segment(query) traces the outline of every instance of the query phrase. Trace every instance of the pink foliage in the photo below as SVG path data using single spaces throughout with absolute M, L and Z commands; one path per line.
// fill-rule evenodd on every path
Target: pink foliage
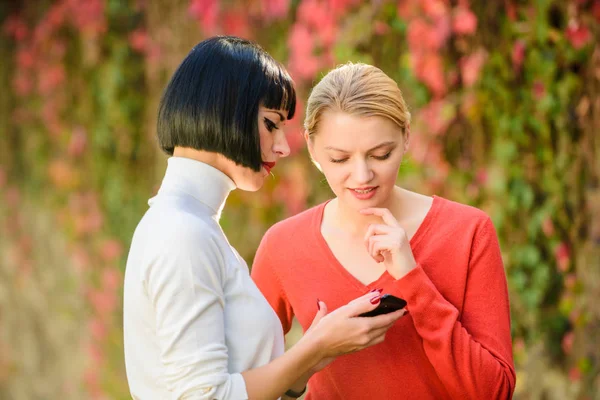
M 261 0 L 261 6 L 262 14 L 266 20 L 276 20 L 281 19 L 286 17 L 289 11 L 290 5 L 290 0 Z
M 423 0 L 420 2 L 423 11 L 427 16 L 433 19 L 437 19 L 444 16 L 448 13 L 448 2 L 445 0 Z
M 246 38 L 250 38 L 252 34 L 249 24 L 247 15 L 242 11 L 229 11 L 223 14 L 223 24 L 224 32 L 227 34 L 238 36 Z
M 431 91 L 434 96 L 438 98 L 445 94 L 446 90 L 446 85 L 444 75 L 444 71 L 442 59 L 438 54 L 431 52 L 426 55 L 422 58 L 417 58 L 416 63 L 413 64 L 413 69 L 416 75 Z
M 67 149 L 67 153 L 72 157 L 78 157 L 82 155 L 85 150 L 87 143 L 87 133 L 83 127 L 77 127 L 73 130 Z
M 555 257 L 559 271 L 564 273 L 568 270 L 570 262 L 570 251 L 566 243 L 562 242 L 555 249 Z
M 561 345 L 562 348 L 565 354 L 570 354 L 572 349 L 574 338 L 574 334 L 571 330 L 570 332 L 566 333 L 562 340 Z
M 71 187 L 75 184 L 76 180 L 76 175 L 72 165 L 71 165 L 63 159 L 56 159 L 51 161 L 48 168 L 48 174 L 51 181 L 56 187 L 61 188 L 67 188 Z
M 570 380 L 574 382 L 577 382 L 581 380 L 582 376 L 580 369 L 576 366 L 573 366 L 569 371 L 568 375 Z
M 408 26 L 407 39 L 409 47 L 411 51 L 434 50 L 440 49 L 443 45 L 447 37 L 439 33 L 434 26 L 428 23 L 423 18 L 415 18 L 410 22 Z
M 320 67 L 320 63 L 317 57 L 313 55 L 314 41 L 313 37 L 307 27 L 302 24 L 298 23 L 293 26 L 293 28 L 288 40 L 288 44 L 291 50 L 289 65 L 292 74 L 302 80 L 313 78 Z
M 14 89 L 16 94 L 20 97 L 24 97 L 30 94 L 33 89 L 34 83 L 31 77 L 23 70 L 16 72 L 14 79 L 13 77 L 12 85 Z
M 544 83 L 538 80 L 536 80 L 533 84 L 532 91 L 533 95 L 536 100 L 539 100 L 544 97 L 546 93 L 546 89 Z
M 120 271 L 117 268 L 112 267 L 106 268 L 102 271 L 102 284 L 105 289 L 110 291 L 114 291 L 118 289 L 121 285 L 123 277 Z
M 91 260 L 89 255 L 86 249 L 82 245 L 77 245 L 73 250 L 71 256 L 71 261 L 75 269 L 79 274 L 88 270 L 91 264 Z
M 100 342 L 106 338 L 107 334 L 107 328 L 105 323 L 101 319 L 96 317 L 92 319 L 89 323 L 88 329 L 92 336 L 96 341 Z
M 111 262 L 117 260 L 121 255 L 123 251 L 123 248 L 120 242 L 115 239 L 109 239 L 104 241 L 103 241 L 100 247 L 100 254 L 102 258 L 105 262 Z
M 83 34 L 87 36 L 94 37 L 106 32 L 107 26 L 105 15 L 105 1 L 101 0 L 65 0 L 65 1 L 70 12 L 70 16 L 75 27 Z
M 486 59 L 486 54 L 484 50 L 479 50 L 474 53 L 464 57 L 460 61 L 460 69 L 461 73 L 462 81 L 465 87 L 470 87 L 474 85 L 480 77 L 481 71 Z
M 142 53 L 146 51 L 148 47 L 149 38 L 147 33 L 145 29 L 140 28 L 130 33 L 128 37 L 129 43 L 132 49 L 138 52 Z
M 220 12 L 221 12 L 219 2 L 216 0 L 192 0 L 188 10 L 189 14 L 197 20 L 198 20 L 203 31 L 208 34 L 212 34 L 217 31 Z
M 472 35 L 476 32 L 477 26 L 477 18 L 474 13 L 467 8 L 458 6 L 454 13 L 452 27 L 454 32 L 460 35 Z
M 541 225 L 543 233 L 547 236 L 545 237 L 550 237 L 554 235 L 555 231 L 554 227 L 554 223 L 550 217 L 546 217 L 542 222 L 542 225 Z
M 579 49 L 585 46 L 590 42 L 591 38 L 591 33 L 589 29 L 584 25 L 573 19 L 569 24 L 566 31 L 566 36 L 569 41 L 575 49 Z
M 104 318 L 108 318 L 116 309 L 117 305 L 117 298 L 113 290 L 106 290 L 102 291 L 94 289 L 92 289 L 88 295 L 90 302 L 93 307 L 95 312 L 99 315 Z
M 65 73 L 64 68 L 61 64 L 57 64 L 45 69 L 39 71 L 38 89 L 42 95 L 48 95 L 63 83 L 65 79 Z
M 525 55 L 526 46 L 525 42 L 521 40 L 517 40 L 514 44 L 512 52 L 512 62 L 515 72 L 521 71 L 520 70 L 524 61 Z
M 428 128 L 428 133 L 435 136 L 439 135 L 445 131 L 448 125 L 449 121 L 444 115 L 444 107 L 445 103 L 441 100 L 434 100 L 429 103 L 421 109 L 419 114 L 421 121 L 422 119 Z
M 17 52 L 17 64 L 19 68 L 28 69 L 32 68 L 35 63 L 35 56 L 33 50 L 29 47 L 22 46 Z
M 390 26 L 385 22 L 380 20 L 376 20 L 373 25 L 373 30 L 376 35 L 378 35 L 382 36 L 388 34 L 391 30 Z
M 29 31 L 27 26 L 23 19 L 16 15 L 14 15 L 7 18 L 3 26 L 3 30 L 6 35 L 10 37 L 13 37 L 16 41 L 20 42 L 27 38 Z

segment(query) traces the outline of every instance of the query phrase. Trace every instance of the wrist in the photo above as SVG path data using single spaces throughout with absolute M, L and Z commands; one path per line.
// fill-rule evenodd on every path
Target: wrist
M 399 259 L 395 264 L 393 270 L 389 271 L 390 275 L 396 280 L 398 280 L 402 278 L 415 268 L 416 268 L 417 264 L 411 251 L 411 253 L 407 255 L 402 253 Z
M 305 370 L 307 375 L 306 380 L 316 372 L 316 367 L 326 356 L 323 350 L 325 347 L 321 339 L 315 331 L 311 329 L 298 341 L 294 347 L 299 347 L 305 355 L 307 369 Z

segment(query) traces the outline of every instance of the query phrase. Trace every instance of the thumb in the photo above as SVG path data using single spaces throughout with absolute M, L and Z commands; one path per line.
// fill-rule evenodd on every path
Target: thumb
M 328 311 L 326 304 L 323 301 L 317 300 L 317 304 L 318 310 L 311 324 L 311 328 L 317 325 L 321 319 L 327 315 Z

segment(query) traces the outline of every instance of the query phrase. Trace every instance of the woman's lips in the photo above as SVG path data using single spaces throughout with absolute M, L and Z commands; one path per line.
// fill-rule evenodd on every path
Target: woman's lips
M 368 200 L 375 196 L 378 186 L 369 186 L 371 187 L 355 188 L 348 188 L 351 192 L 357 199 L 362 200 Z
M 266 171 L 270 174 L 271 169 L 276 165 L 276 162 L 269 162 L 263 161 L 262 164 Z

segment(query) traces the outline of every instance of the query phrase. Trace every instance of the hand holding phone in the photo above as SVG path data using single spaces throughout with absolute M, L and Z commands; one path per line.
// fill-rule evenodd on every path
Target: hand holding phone
M 394 296 L 390 294 L 385 294 L 381 296 L 380 302 L 376 308 L 368 312 L 359 315 L 359 317 L 371 317 L 389 313 L 402 309 L 408 304 L 405 300 Z

